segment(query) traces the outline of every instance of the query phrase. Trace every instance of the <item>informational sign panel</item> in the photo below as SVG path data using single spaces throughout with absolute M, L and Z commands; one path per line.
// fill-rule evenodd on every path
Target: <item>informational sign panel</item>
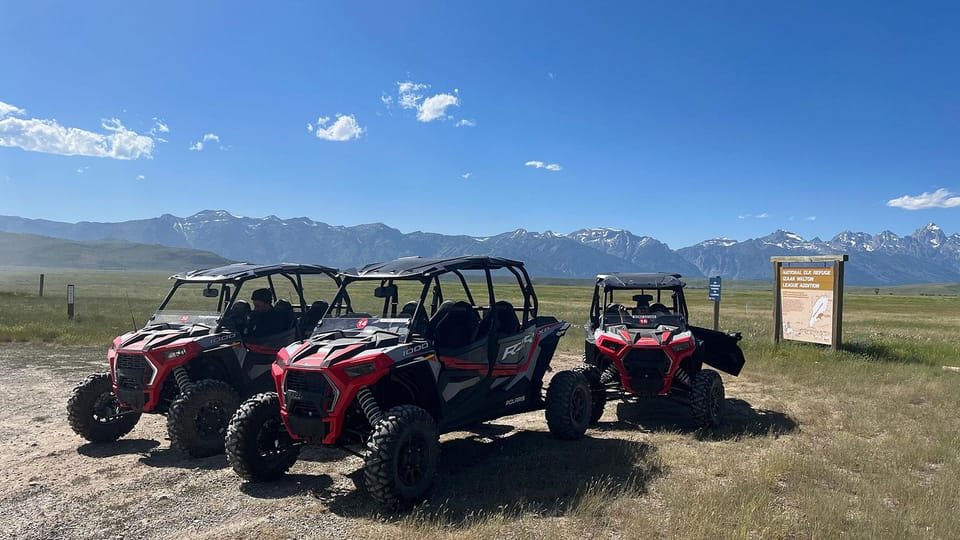
M 783 339 L 816 343 L 828 345 L 833 344 L 834 285 L 835 279 L 833 266 L 792 266 L 780 266 L 779 282 L 781 314 L 781 335 Z
M 709 278 L 708 293 L 708 297 L 710 301 L 719 302 L 721 299 L 721 278 L 718 276 Z

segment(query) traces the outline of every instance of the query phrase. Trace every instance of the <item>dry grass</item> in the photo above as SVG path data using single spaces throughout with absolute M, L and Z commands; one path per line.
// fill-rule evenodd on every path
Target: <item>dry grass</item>
M 662 400 L 634 404 L 610 402 L 601 423 L 579 442 L 556 441 L 547 434 L 541 412 L 486 423 L 474 431 L 444 436 L 439 480 L 427 502 L 407 514 L 386 514 L 345 483 L 329 463 L 310 463 L 306 473 L 327 479 L 314 493 L 287 496 L 302 508 L 303 520 L 330 513 L 349 520 L 353 537 L 421 538 L 954 538 L 960 528 L 960 391 L 960 375 L 941 371 L 941 364 L 960 365 L 956 328 L 960 325 L 960 302 L 956 297 L 847 295 L 844 333 L 848 345 L 841 352 L 790 342 L 775 348 L 771 343 L 770 292 L 733 289 L 724 292 L 722 327 L 743 332 L 747 365 L 741 378 L 726 377 L 728 414 L 725 426 L 712 432 L 693 429 L 683 408 Z M 538 286 L 543 314 L 555 314 L 575 324 L 561 344 L 558 367 L 573 367 L 582 349 L 582 330 L 591 291 L 586 287 Z M 6 287 L 0 280 L 0 338 L 61 341 L 66 334 L 57 323 L 44 335 L 44 314 L 31 315 L 26 305 L 33 302 L 25 285 Z M 228 524 L 198 532 L 203 537 L 284 538 L 301 529 L 261 518 L 238 530 Z M 104 328 L 76 334 L 92 346 L 103 335 L 125 330 L 124 297 L 113 290 L 100 298 Z M 126 281 L 128 289 L 146 291 L 132 300 L 149 306 L 148 291 L 165 290 L 168 283 L 151 276 Z M 704 291 L 689 292 L 694 322 L 706 325 L 713 313 Z M 19 334 L 10 329 L 25 325 Z

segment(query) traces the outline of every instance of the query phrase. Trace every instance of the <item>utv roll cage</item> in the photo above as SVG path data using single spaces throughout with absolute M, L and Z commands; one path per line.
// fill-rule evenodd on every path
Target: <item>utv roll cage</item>
M 680 280 L 681 274 L 661 273 L 611 273 L 597 276 L 590 312 L 590 324 L 596 328 L 600 324 L 607 307 L 614 305 L 618 305 L 614 295 L 614 291 L 634 291 L 639 290 L 641 294 L 630 297 L 638 306 L 632 309 L 637 316 L 642 303 L 652 301 L 656 304 L 663 304 L 663 291 L 670 291 L 669 298 L 673 305 L 668 307 L 672 313 L 679 315 L 686 321 L 689 317 L 683 291 L 686 283 Z M 656 293 L 656 297 L 646 294 L 648 290 Z
M 179 287 L 188 283 L 206 283 L 210 285 L 223 285 L 218 294 L 217 312 L 222 315 L 238 298 L 241 286 L 246 281 L 266 276 L 274 301 L 278 300 L 273 280 L 273 276 L 281 276 L 289 280 L 297 292 L 301 309 L 306 310 L 308 306 L 303 295 L 302 275 L 326 275 L 333 279 L 339 288 L 342 282 L 336 269 L 320 265 L 285 263 L 265 265 L 260 265 L 242 262 L 209 269 L 191 271 L 172 275 L 169 279 L 176 280 L 156 311 L 163 311 Z
M 359 281 L 380 281 L 374 295 L 384 300 L 381 318 L 409 317 L 411 321 L 425 320 L 436 313 L 444 300 L 441 282 L 450 282 L 443 276 L 452 275 L 463 288 L 469 303 L 482 314 L 497 304 L 492 271 L 507 270 L 514 276 L 523 296 L 523 307 L 512 306 L 513 311 L 520 315 L 521 327 L 537 318 L 539 303 L 528 274 L 522 262 L 504 258 L 483 256 L 463 256 L 454 258 L 434 259 L 415 257 L 407 257 L 387 262 L 370 264 L 359 269 L 349 269 L 341 272 L 339 276 L 342 282 L 324 318 L 333 317 L 365 316 L 353 312 L 347 289 L 350 284 Z M 397 281 L 416 281 L 422 283 L 423 287 L 413 311 L 398 310 L 399 303 Z M 462 271 L 484 271 L 487 299 L 486 305 L 477 304 L 468 282 Z M 411 329 L 404 341 L 409 342 L 415 335 L 419 335 L 417 325 L 411 325 Z M 428 310 L 427 295 L 431 295 Z

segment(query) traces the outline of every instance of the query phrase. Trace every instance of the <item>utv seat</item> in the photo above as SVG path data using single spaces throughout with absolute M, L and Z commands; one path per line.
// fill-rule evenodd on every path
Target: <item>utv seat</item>
M 411 318 L 415 313 L 418 306 L 419 302 L 415 301 L 409 301 L 402 306 L 400 313 L 399 311 L 398 317 Z
M 619 324 L 624 323 L 623 314 L 626 310 L 625 306 L 619 303 L 611 303 L 606 306 L 604 312 L 604 320 L 605 324 Z
M 481 321 L 479 326 L 478 337 L 492 336 L 498 340 L 508 336 L 513 335 L 519 332 L 521 326 L 514 307 L 509 302 L 503 301 L 499 301 L 494 304 Z
M 282 329 L 267 335 L 256 335 L 248 337 L 248 342 L 261 346 L 277 349 L 284 347 L 296 340 L 296 315 L 289 301 L 281 299 L 274 304 L 270 317 L 273 317 L 276 327 Z
M 242 334 L 246 328 L 251 310 L 250 304 L 243 300 L 237 300 L 231 307 L 222 319 L 222 326 L 230 331 Z
M 661 303 L 654 303 L 649 309 L 650 313 L 666 313 L 668 314 L 672 312 L 668 307 Z
M 442 304 L 427 324 L 426 335 L 428 339 L 433 340 L 438 349 L 455 349 L 465 347 L 476 340 L 480 324 L 479 317 L 473 307 L 465 301 L 452 302 L 448 301 Z
M 290 302 L 284 299 L 279 299 L 274 305 L 273 309 L 275 312 L 274 316 L 278 318 L 278 326 L 286 329 L 290 329 L 294 327 L 296 320 L 296 314 Z
M 310 335 L 327 310 L 328 304 L 323 301 L 314 301 L 306 312 L 302 314 L 298 323 L 298 329 L 301 336 L 306 337 Z
M 406 302 L 397 316 L 400 317 L 411 319 L 409 326 L 410 333 L 417 335 L 423 335 L 428 321 L 425 310 L 421 309 L 418 314 L 417 309 L 421 304 L 417 301 Z M 414 314 L 417 317 L 414 319 Z

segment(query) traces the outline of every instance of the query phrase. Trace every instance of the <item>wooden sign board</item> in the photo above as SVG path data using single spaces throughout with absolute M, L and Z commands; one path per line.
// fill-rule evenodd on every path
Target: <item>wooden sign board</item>
M 842 329 L 843 267 L 847 255 L 835 256 L 783 257 L 771 257 L 774 267 L 774 324 L 774 342 L 782 339 L 829 345 L 837 349 L 840 345 Z

